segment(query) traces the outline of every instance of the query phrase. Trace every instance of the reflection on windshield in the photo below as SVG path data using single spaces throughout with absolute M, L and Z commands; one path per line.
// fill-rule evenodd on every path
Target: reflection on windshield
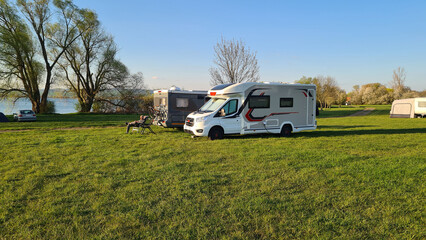
M 203 105 L 200 109 L 200 111 L 205 112 L 212 112 L 214 111 L 223 104 L 226 100 L 227 99 L 215 98 L 211 98 L 210 100 Z

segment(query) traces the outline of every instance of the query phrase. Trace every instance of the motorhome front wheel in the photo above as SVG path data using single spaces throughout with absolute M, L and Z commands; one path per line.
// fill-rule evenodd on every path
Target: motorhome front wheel
M 223 130 L 219 127 L 215 127 L 211 129 L 208 136 L 210 140 L 222 139 L 224 135 L 224 134 Z

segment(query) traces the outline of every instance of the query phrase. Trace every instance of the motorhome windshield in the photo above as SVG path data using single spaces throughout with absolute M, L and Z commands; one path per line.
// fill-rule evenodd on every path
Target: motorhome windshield
M 217 98 L 211 98 L 210 100 L 203 105 L 200 109 L 200 111 L 205 112 L 212 112 L 214 111 L 222 105 L 226 100 L 227 99 Z

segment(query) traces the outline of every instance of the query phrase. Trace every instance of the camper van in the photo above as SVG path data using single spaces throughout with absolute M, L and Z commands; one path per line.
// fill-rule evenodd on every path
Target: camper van
M 393 118 L 422 118 L 426 117 L 426 98 L 411 98 L 409 99 L 404 99 L 396 100 L 392 103 L 392 107 L 390 113 L 390 117 Z
M 224 135 L 231 134 L 244 134 L 267 133 L 280 134 L 285 137 L 290 136 L 292 132 L 299 132 L 305 130 L 315 130 L 317 126 L 316 119 L 316 86 L 309 84 L 258 83 L 250 82 L 245 83 L 231 84 L 225 84 L 216 86 L 208 91 L 209 101 L 204 104 L 199 110 L 188 115 L 185 121 L 184 131 L 197 136 L 207 136 L 211 139 L 221 139 Z
M 177 87 L 173 87 L 167 90 L 158 90 L 154 91 L 154 105 L 153 114 L 154 116 L 153 123 L 160 126 L 167 127 L 182 128 L 184 125 L 186 116 L 190 113 L 200 108 L 206 101 L 207 91 L 183 90 Z

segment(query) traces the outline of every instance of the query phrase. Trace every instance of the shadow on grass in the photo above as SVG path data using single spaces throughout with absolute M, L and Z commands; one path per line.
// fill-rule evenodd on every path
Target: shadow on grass
M 69 114 L 37 114 L 37 122 L 95 122 L 118 121 L 122 121 L 123 123 L 139 119 L 139 114 L 118 114 L 96 113 L 71 113 Z M 8 117 L 11 122 L 13 121 L 13 116 L 8 114 L 7 118 Z
M 367 135 L 377 135 L 398 134 L 407 134 L 426 133 L 426 128 L 413 128 L 409 129 L 372 129 L 358 130 L 336 131 L 319 131 L 305 132 L 294 134 L 293 137 L 321 137 L 334 136 Z
M 337 125 L 321 125 L 317 127 L 319 128 L 317 129 L 326 129 L 330 128 L 335 129 L 343 129 L 360 128 L 376 127 L 378 126 L 373 125 L 349 125 L 345 126 Z
M 340 130 L 334 131 L 316 131 L 295 133 L 289 138 L 310 137 L 324 137 L 345 136 L 349 136 L 354 135 L 352 136 L 365 135 L 376 135 L 399 134 L 407 134 L 426 133 L 426 128 L 414 128 L 410 129 L 378 129 L 354 130 L 338 131 Z M 267 138 L 280 138 L 279 134 L 255 134 L 251 135 L 233 135 L 225 136 L 226 139 L 244 139 Z M 359 126 L 362 127 L 367 127 L 365 126 Z M 344 129 L 344 127 L 341 128 Z

